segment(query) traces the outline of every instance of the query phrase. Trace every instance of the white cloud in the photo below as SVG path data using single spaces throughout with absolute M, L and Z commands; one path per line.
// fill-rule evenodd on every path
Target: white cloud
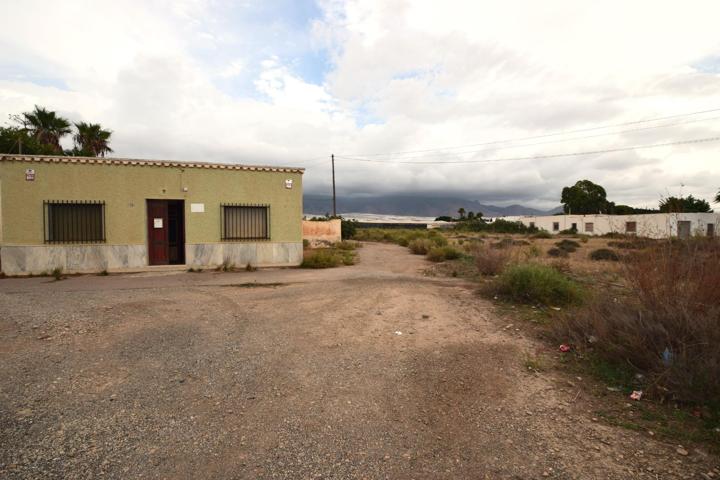
M 714 1 L 663 2 L 649 1 L 471 1 L 329 0 L 321 2 L 322 15 L 303 31 L 284 31 L 277 21 L 263 28 L 240 16 L 253 2 L 239 6 L 225 0 L 56 2 L 0 0 L 4 11 L 13 13 L 0 19 L 0 74 L 0 112 L 10 114 L 44 104 L 75 120 L 99 121 L 114 130 L 113 149 L 122 156 L 312 165 L 332 152 L 342 156 L 472 144 L 720 107 L 720 74 L 697 66 L 720 55 L 716 25 L 720 4 Z M 456 191 L 486 201 L 531 203 L 540 206 L 556 205 L 561 187 L 585 177 L 605 185 L 614 201 L 648 205 L 669 192 L 711 197 L 720 185 L 720 165 L 713 156 L 717 143 L 555 159 L 460 165 L 388 165 L 337 160 L 340 192 Z M 460 160 L 477 160 L 601 149 L 719 135 L 720 119 L 659 129 L 522 147 L 499 145 L 461 149 Z M 332 65 L 322 81 L 308 80 L 296 68 L 297 56 L 319 52 L 326 52 Z M 328 189 L 326 165 L 310 166 L 304 184 L 310 190 Z M 453 159 L 446 151 L 412 159 Z

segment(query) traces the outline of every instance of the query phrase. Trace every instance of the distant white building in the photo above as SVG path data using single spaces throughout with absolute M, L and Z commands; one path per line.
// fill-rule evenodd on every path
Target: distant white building
M 652 238 L 664 238 L 675 237 L 686 238 L 694 235 L 707 236 L 715 236 L 720 226 L 720 213 L 656 213 L 654 214 L 612 215 L 603 214 L 581 215 L 523 216 L 514 216 L 502 217 L 507 221 L 518 221 L 529 227 L 535 227 L 556 234 L 562 231 L 574 229 L 579 233 L 590 235 L 601 235 L 609 233 L 615 233 L 628 234 Z

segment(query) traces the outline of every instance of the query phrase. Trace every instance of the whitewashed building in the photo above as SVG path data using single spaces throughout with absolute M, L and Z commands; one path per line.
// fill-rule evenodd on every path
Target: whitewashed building
M 514 216 L 502 217 L 507 221 L 518 221 L 529 227 L 534 227 L 556 234 L 565 230 L 575 230 L 579 233 L 590 235 L 601 235 L 611 233 L 629 234 L 643 237 L 658 238 L 701 236 L 715 236 L 720 228 L 720 213 L 656 213 L 654 214 L 612 215 L 602 214 L 578 215 L 526 216 Z

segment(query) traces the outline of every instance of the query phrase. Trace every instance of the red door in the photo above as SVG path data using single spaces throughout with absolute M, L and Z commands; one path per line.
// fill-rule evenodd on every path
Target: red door
M 169 265 L 168 219 L 168 205 L 167 201 L 159 200 L 147 200 L 148 237 L 149 265 Z

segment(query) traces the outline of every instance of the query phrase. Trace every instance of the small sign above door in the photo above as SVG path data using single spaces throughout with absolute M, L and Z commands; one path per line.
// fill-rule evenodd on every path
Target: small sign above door
M 288 189 L 292 189 L 293 185 L 293 180 L 291 179 L 286 179 L 285 182 L 285 188 Z
M 204 203 L 191 203 L 191 212 L 194 213 L 204 213 L 205 211 L 205 207 Z
M 35 170 L 33 169 L 26 169 L 25 171 L 25 175 L 26 181 L 34 181 L 35 179 Z
M 163 218 L 154 218 L 153 225 L 155 229 L 162 229 L 163 227 Z

